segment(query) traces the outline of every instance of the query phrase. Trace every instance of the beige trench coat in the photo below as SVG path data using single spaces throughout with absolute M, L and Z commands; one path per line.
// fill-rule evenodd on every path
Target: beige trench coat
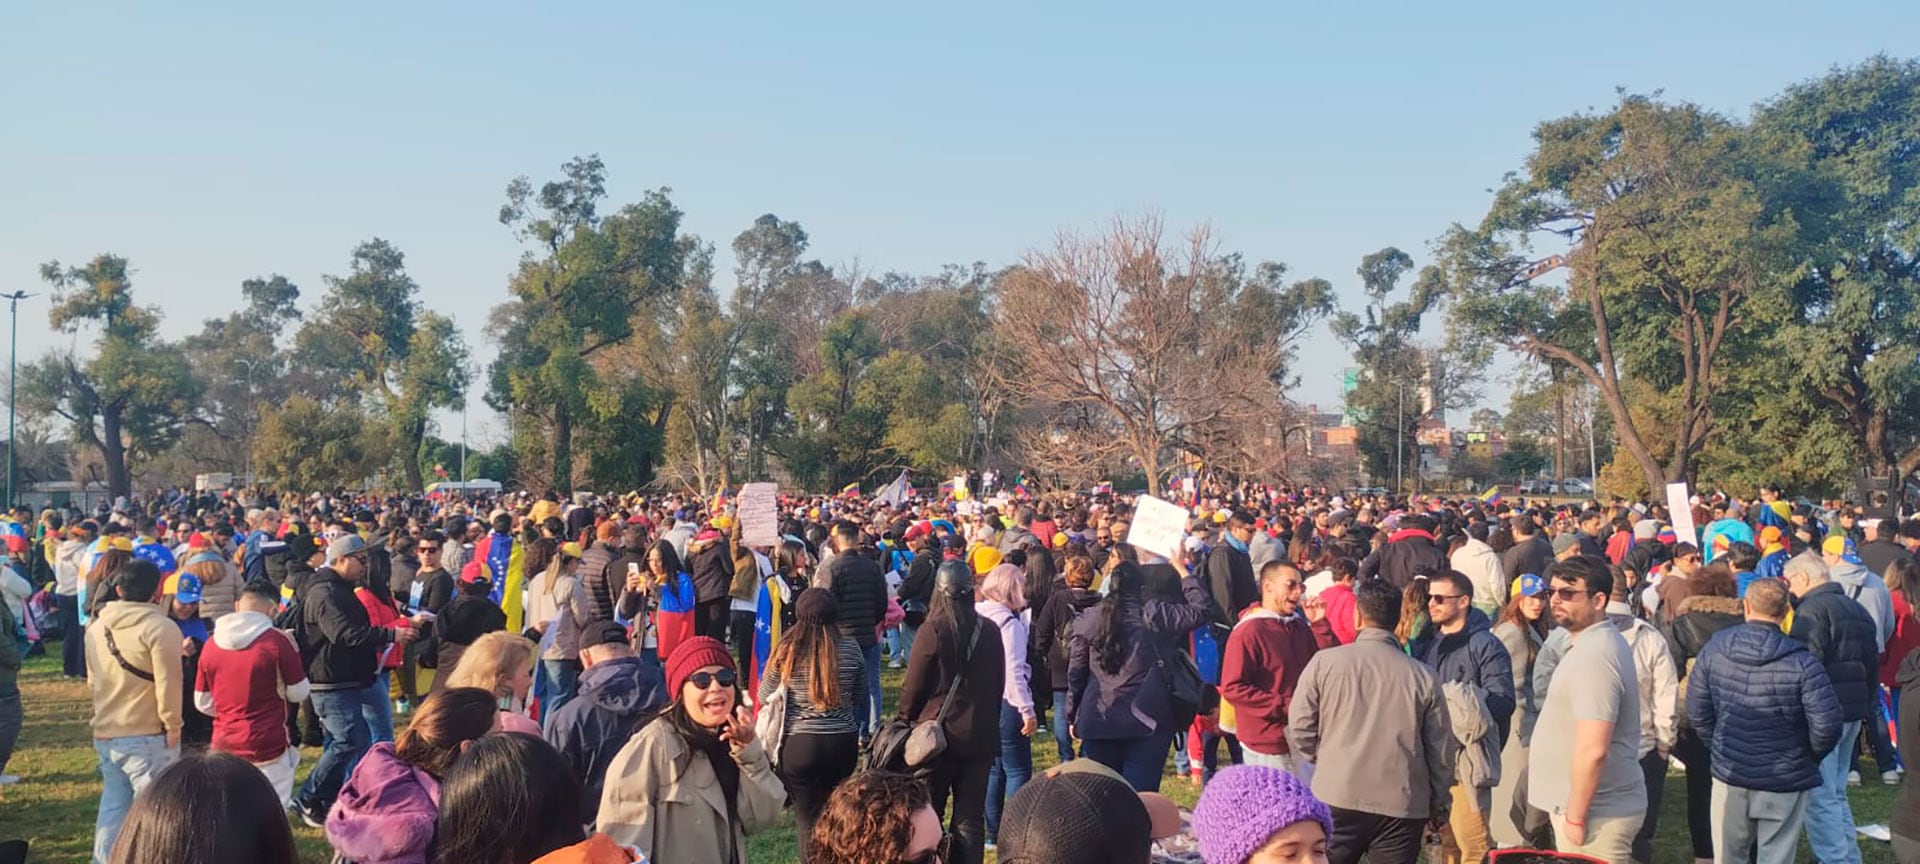
M 739 823 L 729 834 L 726 803 L 713 768 L 704 756 L 695 755 L 665 719 L 656 719 L 631 738 L 610 763 L 599 808 L 597 829 L 621 844 L 637 847 L 652 861 L 680 864 L 741 864 L 746 861 L 745 835 L 773 826 L 784 805 L 786 794 L 758 738 L 733 754 L 741 770 L 737 808 Z M 728 849 L 736 850 L 734 860 L 728 860 Z

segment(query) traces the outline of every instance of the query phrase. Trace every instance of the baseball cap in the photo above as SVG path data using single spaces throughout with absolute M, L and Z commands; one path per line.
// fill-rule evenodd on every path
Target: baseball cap
M 367 543 L 357 534 L 348 533 L 335 538 L 329 542 L 326 548 L 325 562 L 326 566 L 330 566 L 343 558 L 361 554 L 367 550 Z
M 1539 595 L 1549 590 L 1546 580 L 1538 574 L 1526 573 L 1515 579 L 1512 586 L 1511 593 L 1515 596 L 1521 596 L 1530 597 Z
M 626 628 L 613 621 L 602 621 L 588 627 L 581 637 L 579 646 L 582 650 L 605 644 L 627 644 L 629 640 Z
M 470 560 L 464 564 L 459 576 L 459 581 L 467 583 L 474 583 L 485 582 L 490 579 L 487 570 L 479 560 Z
M 189 573 L 181 573 L 172 578 L 172 593 L 176 601 L 183 604 L 191 604 L 200 602 L 202 598 L 202 582 L 196 575 Z

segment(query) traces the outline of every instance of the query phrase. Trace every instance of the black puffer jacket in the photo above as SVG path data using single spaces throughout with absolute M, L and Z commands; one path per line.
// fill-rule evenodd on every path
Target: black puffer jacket
M 879 564 L 867 556 L 869 549 L 837 554 L 821 568 L 820 574 L 824 579 L 824 584 L 815 587 L 826 587 L 839 602 L 838 623 L 842 633 L 852 638 L 863 650 L 877 642 L 877 629 L 887 610 L 887 584 Z
M 1397 589 L 1404 589 L 1418 570 L 1424 569 L 1431 573 L 1436 573 L 1447 568 L 1445 551 L 1436 543 L 1431 533 L 1418 529 L 1402 529 L 1390 535 L 1387 543 L 1377 552 L 1365 559 L 1359 567 L 1359 579 L 1383 578 Z
M 392 642 L 393 630 L 371 626 L 366 609 L 354 594 L 354 586 L 341 579 L 330 569 L 322 568 L 307 579 L 301 589 L 299 634 L 308 675 L 314 690 L 320 691 L 364 688 L 374 681 L 382 650 Z
M 1848 597 L 1840 584 L 1827 582 L 1808 591 L 1795 606 L 1791 636 L 1803 643 L 1826 668 L 1846 722 L 1864 720 L 1872 714 L 1877 696 L 1879 642 L 1875 622 L 1859 603 Z
M 706 544 L 697 551 L 690 550 L 689 572 L 693 580 L 697 602 L 703 603 L 722 599 L 729 596 L 735 569 L 730 547 L 724 538 L 716 536 L 708 540 L 696 541 Z
M 1767 622 L 1748 622 L 1721 632 L 1707 645 L 1690 674 L 1685 709 L 1692 727 L 1710 747 L 1713 776 L 1729 785 L 1771 792 L 1798 792 L 1820 786 L 1819 763 L 1838 741 L 1842 724 L 1839 706 L 1825 670 L 1811 653 Z
M 620 555 L 620 550 L 607 542 L 597 542 L 583 552 L 576 570 L 584 588 L 590 617 L 595 621 L 612 621 L 614 617 L 614 604 L 625 585 L 625 569 L 614 570 L 614 564 Z
M 1098 605 L 1102 599 L 1101 595 L 1090 590 L 1067 588 L 1053 593 L 1033 620 L 1030 632 L 1031 648 L 1046 657 L 1048 679 L 1053 691 L 1066 691 L 1068 682 L 1069 649 L 1075 621 L 1079 614 Z

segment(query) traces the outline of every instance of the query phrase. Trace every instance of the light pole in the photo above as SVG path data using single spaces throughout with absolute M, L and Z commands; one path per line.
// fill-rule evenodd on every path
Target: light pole
M 8 508 L 16 504 L 15 440 L 17 357 L 17 306 L 19 301 L 33 296 L 23 291 L 17 291 L 11 294 L 0 295 L 10 300 L 11 332 L 9 355 L 7 468 L 6 488 Z
M 1399 494 L 1404 491 L 1404 394 L 1404 381 L 1397 384 L 1398 399 L 1396 417 L 1396 439 L 1395 472 L 1396 479 L 1395 494 Z

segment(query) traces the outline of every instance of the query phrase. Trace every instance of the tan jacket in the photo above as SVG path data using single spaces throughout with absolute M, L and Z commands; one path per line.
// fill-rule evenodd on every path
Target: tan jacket
M 94 737 L 101 740 L 137 736 L 157 736 L 181 730 L 184 705 L 183 686 L 182 635 L 177 625 L 155 604 L 120 600 L 106 603 L 84 633 L 88 683 L 92 693 L 94 709 L 91 724 Z M 108 648 L 108 633 L 126 663 L 152 675 L 152 682 L 129 672 Z
M 1303 670 L 1289 707 L 1288 739 L 1293 753 L 1315 764 L 1312 793 L 1330 806 L 1397 818 L 1428 818 L 1448 809 L 1457 746 L 1438 679 L 1431 669 L 1408 656 L 1388 630 L 1361 628 L 1353 643 L 1316 652 Z
M 665 717 L 649 723 L 623 746 L 609 765 L 598 813 L 598 830 L 620 844 L 637 847 L 649 860 L 677 864 L 743 864 L 746 860 L 745 835 L 774 825 L 787 796 L 758 738 L 734 754 L 740 769 L 740 787 L 737 804 L 739 823 L 728 837 L 726 804 L 715 773 L 705 757 L 693 753 Z M 730 847 L 736 853 L 733 861 L 727 858 Z

